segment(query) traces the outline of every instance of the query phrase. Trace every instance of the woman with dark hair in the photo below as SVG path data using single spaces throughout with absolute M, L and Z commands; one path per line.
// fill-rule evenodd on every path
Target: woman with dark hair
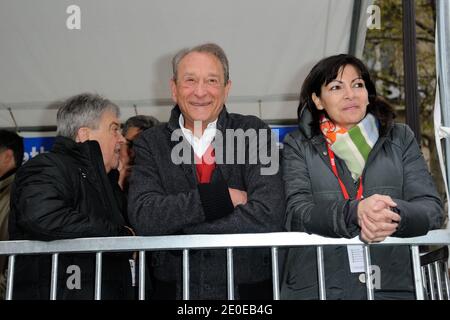
M 365 65 L 355 57 L 344 53 L 323 59 L 313 67 L 302 86 L 298 111 L 299 129 L 285 136 L 282 165 L 287 205 L 287 226 L 290 231 L 299 231 L 328 237 L 347 238 L 358 236 L 366 243 L 381 242 L 387 237 L 410 237 L 424 235 L 430 230 L 440 228 L 443 219 L 441 202 L 418 145 L 410 128 L 404 124 L 394 123 L 394 113 L 392 107 L 377 96 L 374 84 Z M 405 246 L 376 246 L 371 248 L 371 259 L 375 280 L 375 299 L 414 299 L 414 290 L 409 248 Z M 366 299 L 366 288 L 363 271 L 357 258 L 362 256 L 362 246 L 331 246 L 324 249 L 325 280 L 327 299 Z M 290 248 L 282 285 L 282 299 L 318 299 L 318 284 L 315 247 Z

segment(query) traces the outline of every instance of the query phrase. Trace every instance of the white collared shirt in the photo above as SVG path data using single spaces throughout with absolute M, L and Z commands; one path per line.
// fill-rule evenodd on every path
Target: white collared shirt
M 199 138 L 195 136 L 192 131 L 184 127 L 184 118 L 182 114 L 180 114 L 179 119 L 179 124 L 184 136 L 193 148 L 194 152 L 197 157 L 201 158 L 206 151 L 216 135 L 216 131 L 217 119 L 207 125 L 207 128 L 203 132 L 202 136 Z

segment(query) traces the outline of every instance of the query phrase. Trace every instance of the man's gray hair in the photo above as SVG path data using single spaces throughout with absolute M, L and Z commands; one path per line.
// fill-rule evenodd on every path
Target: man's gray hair
M 186 48 L 181 50 L 173 57 L 172 62 L 173 76 L 173 80 L 176 81 L 177 77 L 178 67 L 181 60 L 187 55 L 193 52 L 197 52 L 208 53 L 214 55 L 220 61 L 224 71 L 224 85 L 228 84 L 229 78 L 229 67 L 228 60 L 224 51 L 219 45 L 212 43 L 207 43 L 196 46 L 192 48 Z
M 122 134 L 125 136 L 126 135 L 129 128 L 134 127 L 138 128 L 142 131 L 143 131 L 150 128 L 155 126 L 160 123 L 155 117 L 147 115 L 136 115 L 127 119 L 124 125 L 122 130 Z
M 109 100 L 102 97 L 100 95 L 88 93 L 85 93 L 73 96 L 61 103 L 57 113 L 57 135 L 70 138 L 75 141 L 79 128 L 86 127 L 93 129 L 97 129 L 99 126 L 101 117 L 105 111 L 109 111 L 113 113 L 118 117 L 120 116 L 120 108 Z

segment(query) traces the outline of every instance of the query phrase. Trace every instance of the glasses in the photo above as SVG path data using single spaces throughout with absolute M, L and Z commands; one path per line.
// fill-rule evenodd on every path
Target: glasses
M 202 86 L 208 88 L 212 88 L 216 89 L 223 85 L 222 81 L 219 78 L 215 77 L 209 77 L 203 80 L 193 77 L 187 77 L 180 80 L 182 86 L 188 88 L 195 88 L 199 86 L 202 82 Z
M 109 129 L 110 133 L 115 137 L 117 137 L 122 134 L 122 129 L 120 128 L 121 127 L 115 124 L 112 124 Z

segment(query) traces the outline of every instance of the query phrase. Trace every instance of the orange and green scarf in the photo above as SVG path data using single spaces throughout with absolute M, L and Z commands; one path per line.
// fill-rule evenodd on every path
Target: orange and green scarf
M 355 126 L 348 130 L 345 128 L 337 126 L 329 119 L 323 115 L 320 120 L 320 128 L 334 154 L 344 161 L 352 176 L 355 181 L 360 177 L 363 171 L 365 164 L 372 149 L 379 137 L 378 121 L 372 114 L 367 113 L 366 117 Z

